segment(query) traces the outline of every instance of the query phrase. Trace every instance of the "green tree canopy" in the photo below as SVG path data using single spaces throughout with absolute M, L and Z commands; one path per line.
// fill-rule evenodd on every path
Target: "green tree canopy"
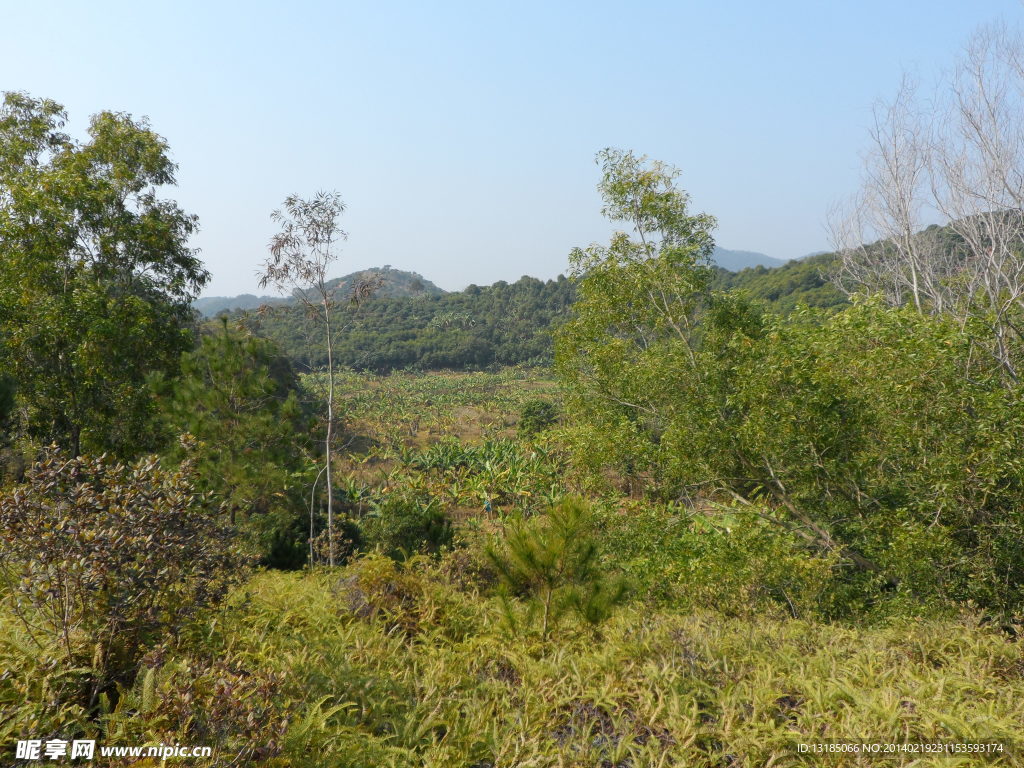
M 173 202 L 157 197 L 158 188 L 175 183 L 174 170 L 166 142 L 143 121 L 122 113 L 102 112 L 91 118 L 86 142 L 75 141 L 62 131 L 67 115 L 58 103 L 9 92 L 0 107 L 0 310 L 0 333 L 7 368 L 17 382 L 24 431 L 33 438 L 61 444 L 76 455 L 84 451 L 110 451 L 122 457 L 155 447 L 150 423 L 153 402 L 145 381 L 152 371 L 174 371 L 181 353 L 193 344 L 190 303 L 209 277 L 188 242 L 198 223 Z
M 654 196 L 649 210 L 644 189 L 671 185 L 671 174 L 639 167 L 628 155 L 621 155 L 600 186 L 610 209 L 622 212 L 621 190 L 634 188 L 637 232 L 662 219 L 678 229 L 657 246 L 616 233 L 609 248 L 594 246 L 576 254 L 580 297 L 558 340 L 558 366 L 567 390 L 568 423 L 574 425 L 577 458 L 593 469 L 664 500 L 728 500 L 806 542 L 809 551 L 839 556 L 846 589 L 842 609 L 871 603 L 882 589 L 916 600 L 954 597 L 1001 610 L 1016 610 L 1024 599 L 1023 539 L 1020 390 L 1003 387 L 996 359 L 977 354 L 976 329 L 948 317 L 928 317 L 872 299 L 831 314 L 799 310 L 785 317 L 761 315 L 743 299 L 712 289 L 707 269 L 699 262 L 705 220 L 686 217 L 683 194 Z M 664 212 L 665 199 L 674 200 L 675 212 Z
M 277 565 L 293 565 L 304 560 L 304 483 L 306 471 L 311 468 L 309 439 L 313 421 L 300 401 L 297 377 L 286 359 L 280 355 L 273 343 L 232 329 L 225 318 L 216 329 L 203 334 L 198 348 L 183 355 L 180 376 L 160 387 L 166 395 L 161 400 L 166 426 L 172 433 L 189 433 L 198 441 L 188 452 L 175 449 L 179 457 L 193 460 L 199 487 L 212 493 L 231 522 L 248 533 L 248 540 L 259 555 Z
M 604 169 L 599 189 L 605 204 L 602 210 L 612 221 L 631 221 L 636 238 L 622 231 L 614 233 L 608 246 L 594 244 L 569 254 L 578 288 L 572 318 L 556 335 L 556 367 L 567 388 L 567 406 L 594 427 L 587 455 L 602 463 L 610 463 L 633 477 L 647 461 L 668 416 L 657 404 L 668 381 L 673 388 L 700 386 L 701 371 L 696 363 L 701 339 L 700 318 L 712 304 L 729 301 L 725 295 L 711 290 L 714 272 L 709 265 L 715 219 L 705 214 L 690 215 L 687 195 L 675 186 L 678 170 L 620 150 L 606 150 L 597 156 Z

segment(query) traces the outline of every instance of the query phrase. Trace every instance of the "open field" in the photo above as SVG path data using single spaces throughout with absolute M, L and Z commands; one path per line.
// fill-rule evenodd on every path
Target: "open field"
M 387 376 L 349 372 L 338 373 L 336 380 L 349 430 L 358 436 L 365 436 L 390 447 L 426 445 L 443 437 L 454 437 L 467 442 L 479 442 L 484 437 L 511 436 L 524 403 L 534 397 L 558 398 L 557 384 L 546 369 L 515 368 L 495 373 L 398 373 Z M 305 386 L 315 392 L 323 389 L 323 375 L 313 374 L 303 377 Z

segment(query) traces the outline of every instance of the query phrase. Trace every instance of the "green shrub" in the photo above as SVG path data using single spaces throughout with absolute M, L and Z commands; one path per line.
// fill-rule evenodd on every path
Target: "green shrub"
M 434 553 L 451 542 L 452 532 L 450 523 L 442 508 L 439 500 L 435 498 L 425 499 L 410 495 L 388 494 L 376 503 L 361 523 L 362 544 L 368 548 L 378 547 L 391 557 L 402 559 L 414 553 Z
M 927 315 L 912 307 L 889 308 L 879 297 L 862 300 L 835 314 L 799 309 L 786 317 L 771 317 L 745 297 L 716 290 L 707 260 L 711 253 L 713 218 L 688 214 L 686 193 L 675 186 L 676 170 L 615 150 L 602 152 L 604 213 L 614 221 L 628 221 L 639 238 L 617 231 L 609 245 L 575 250 L 570 257 L 579 287 L 571 318 L 558 330 L 556 359 L 580 466 L 631 490 L 662 500 L 739 499 L 748 507 L 765 509 L 772 524 L 803 536 L 817 553 L 841 556 L 843 604 L 870 606 L 889 595 L 908 602 L 972 601 L 998 613 L 1024 608 L 1024 462 L 1024 388 L 983 350 L 995 343 L 990 334 L 1004 322 L 960 321 L 948 314 Z
M 53 448 L 29 472 L 27 482 L 0 497 L 0 572 L 9 590 L 9 603 L 40 647 L 58 652 L 55 662 L 69 669 L 88 669 L 78 701 L 89 710 L 97 708 L 103 696 L 116 701 L 119 686 L 130 684 L 145 651 L 220 599 L 238 574 L 239 562 L 232 549 L 230 536 L 194 489 L 190 465 L 169 471 L 152 456 L 128 467 L 99 458 L 68 458 Z
M 363 531 L 356 520 L 348 518 L 335 520 L 335 526 L 333 548 L 337 563 L 345 563 L 359 551 L 363 549 L 364 541 Z M 314 563 L 327 563 L 331 548 L 330 533 L 326 526 L 325 515 L 320 515 L 319 522 L 320 533 L 312 540 L 313 558 Z
M 535 398 L 526 402 L 521 410 L 517 428 L 520 435 L 530 437 L 552 426 L 557 422 L 559 414 L 557 406 L 553 403 L 544 399 Z
M 197 347 L 181 357 L 181 375 L 173 380 L 154 380 L 163 394 L 161 407 L 165 428 L 172 434 L 188 433 L 197 439 L 189 453 L 195 465 L 197 487 L 210 492 L 226 518 L 242 533 L 240 541 L 267 566 L 287 568 L 302 567 L 309 549 L 308 489 L 313 479 L 309 436 L 313 420 L 300 399 L 297 375 L 272 343 L 229 326 L 225 318 L 219 327 L 204 333 Z M 185 454 L 174 446 L 168 453 L 177 460 Z
M 275 765 L 274 759 L 282 750 L 289 719 L 298 708 L 298 703 L 281 697 L 284 676 L 263 663 L 229 654 L 229 658 L 211 658 L 207 655 L 190 656 L 177 649 L 178 654 L 167 659 L 169 649 L 162 648 L 145 660 L 135 684 L 103 719 L 106 729 L 104 736 L 108 743 L 129 744 L 138 743 L 191 744 L 209 746 L 213 749 L 212 765 Z
M 839 594 L 833 581 L 839 557 L 820 553 L 803 539 L 763 519 L 761 510 L 726 509 L 722 517 L 696 518 L 690 530 L 691 556 L 681 563 L 680 581 L 685 594 L 684 603 L 704 609 L 714 609 L 731 616 L 771 615 L 798 618 L 833 614 L 838 611 L 835 601 Z
M 343 600 L 344 607 L 360 618 L 379 624 L 389 629 L 399 629 L 409 635 L 430 631 L 439 631 L 449 636 L 461 638 L 470 631 L 472 622 L 471 613 L 466 601 L 447 584 L 441 582 L 434 561 L 421 555 L 417 555 L 400 562 L 379 553 L 371 553 L 354 560 L 345 570 L 337 589 Z
M 817 616 L 835 611 L 837 556 L 822 556 L 802 538 L 763 519 L 768 510 L 707 506 L 699 512 L 684 506 L 635 501 L 595 510 L 606 562 L 628 574 L 638 595 L 651 603 L 680 610 L 716 610 L 731 616 L 763 615 L 800 617 Z
M 1006 387 L 996 363 L 977 353 L 973 332 L 951 321 L 866 301 L 827 317 L 804 311 L 785 318 L 765 318 L 736 297 L 707 294 L 698 332 L 686 344 L 661 327 L 660 342 L 626 339 L 611 329 L 602 303 L 578 311 L 590 324 L 569 323 L 562 350 L 577 461 L 592 472 L 620 478 L 652 499 L 741 500 L 745 506 L 764 510 L 781 537 L 800 532 L 816 556 L 840 556 L 835 607 L 854 612 L 891 599 L 908 604 L 968 600 L 997 612 L 1012 612 L 1024 605 L 1024 516 L 1020 502 L 1024 485 L 1024 414 L 1019 405 L 1024 389 Z M 640 267 L 628 265 L 619 269 L 640 285 L 650 280 Z M 654 331 L 659 314 L 649 320 Z

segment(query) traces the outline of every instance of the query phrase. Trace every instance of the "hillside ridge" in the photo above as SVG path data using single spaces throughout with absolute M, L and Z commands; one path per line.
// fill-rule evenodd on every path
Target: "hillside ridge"
M 391 264 L 357 271 L 327 281 L 326 286 L 338 300 L 345 300 L 354 283 L 380 281 L 380 285 L 373 293 L 380 298 L 403 298 L 421 296 L 439 296 L 448 293 L 417 272 L 392 268 Z M 213 317 L 222 312 L 257 309 L 262 306 L 280 306 L 295 303 L 297 292 L 290 296 L 256 296 L 252 294 L 243 294 L 236 296 L 215 296 L 201 297 L 193 301 L 192 306 L 204 317 Z
M 381 286 L 374 291 L 375 298 L 402 298 L 422 296 L 440 296 L 465 291 L 445 291 L 416 271 L 397 269 L 389 265 L 356 271 L 328 281 L 327 286 L 339 300 L 344 300 L 354 282 L 371 282 L 376 279 L 381 279 Z M 236 296 L 205 296 L 194 300 L 193 307 L 203 316 L 209 318 L 225 311 L 252 310 L 264 306 L 278 306 L 292 303 L 296 297 L 260 296 L 246 293 Z M 730 273 L 738 273 L 750 268 L 777 269 L 790 263 L 759 252 L 727 249 L 716 246 L 711 259 L 714 265 Z M 496 281 L 496 285 L 506 281 Z

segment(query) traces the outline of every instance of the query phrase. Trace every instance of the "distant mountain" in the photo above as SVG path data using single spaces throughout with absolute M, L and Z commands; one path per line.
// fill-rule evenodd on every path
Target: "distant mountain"
M 781 266 L 787 262 L 757 252 L 730 250 L 716 246 L 712 255 L 712 262 L 722 268 L 735 273 L 746 268 L 760 266 L 772 268 Z
M 354 284 L 369 282 L 379 279 L 381 283 L 380 287 L 374 292 L 374 296 L 381 298 L 406 298 L 420 296 L 438 296 L 446 293 L 419 273 L 395 269 L 388 265 L 383 267 L 367 269 L 328 281 L 327 286 L 339 300 L 344 300 L 351 291 Z M 193 301 L 193 307 L 205 317 L 212 317 L 223 311 L 244 310 L 256 309 L 264 305 L 281 305 L 295 303 L 295 297 L 254 296 L 248 293 L 233 297 L 203 297 Z
M 196 299 L 191 306 L 206 317 L 212 317 L 223 311 L 255 309 L 264 305 L 277 305 L 290 303 L 293 299 L 280 297 L 264 296 L 257 296 L 250 294 L 245 294 L 232 297 L 213 296 Z

